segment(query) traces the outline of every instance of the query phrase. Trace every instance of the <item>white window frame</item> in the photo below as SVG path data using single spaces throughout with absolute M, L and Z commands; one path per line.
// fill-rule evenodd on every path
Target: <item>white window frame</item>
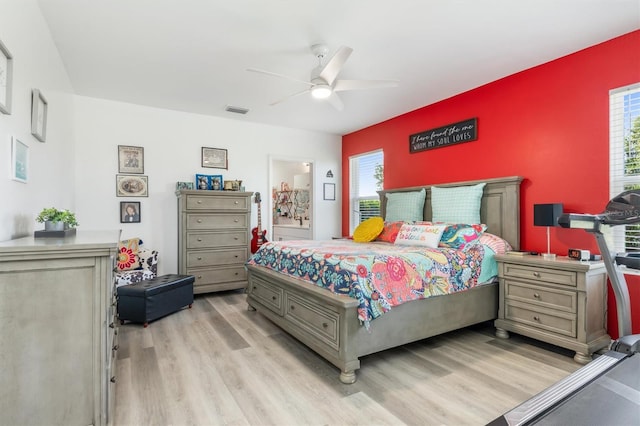
M 359 186 L 359 160 L 363 157 L 380 153 L 382 156 L 382 162 L 384 166 L 384 153 L 382 149 L 359 154 L 349 157 L 350 178 L 349 187 L 349 233 L 351 235 L 360 222 L 359 202 L 365 200 L 375 200 L 379 199 L 378 195 L 360 196 L 357 193 Z
M 639 83 L 616 89 L 610 91 L 610 105 L 609 109 L 610 127 L 610 198 L 611 199 L 625 190 L 625 185 L 634 184 L 640 185 L 640 174 L 634 175 L 625 175 L 624 168 L 624 139 L 627 134 L 625 132 L 625 119 L 624 115 L 625 107 L 625 96 L 638 92 L 640 92 L 640 82 Z M 613 252 L 622 252 L 627 251 L 625 242 L 626 230 L 626 226 L 611 227 L 605 232 L 608 242 Z

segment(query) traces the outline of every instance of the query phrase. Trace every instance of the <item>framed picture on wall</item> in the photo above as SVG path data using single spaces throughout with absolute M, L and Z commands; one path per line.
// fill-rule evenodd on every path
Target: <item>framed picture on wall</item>
M 16 181 L 24 183 L 27 183 L 28 179 L 28 146 L 15 137 L 12 137 L 11 150 L 11 178 Z
M 116 192 L 118 197 L 148 197 L 148 176 L 128 175 L 116 175 Z
M 202 162 L 201 164 L 203 168 L 215 168 L 228 169 L 227 149 L 220 149 L 216 148 L 202 147 Z
M 118 145 L 118 157 L 119 173 L 136 174 L 144 174 L 144 147 Z
M 130 201 L 126 202 L 120 202 L 120 223 L 141 223 L 141 217 L 140 202 L 133 202 Z
M 335 200 L 335 184 L 333 183 L 324 183 L 323 194 L 323 199 L 326 200 Z
M 0 39 L 0 111 L 4 114 L 11 114 L 11 102 L 12 86 L 13 74 L 12 76 L 13 68 L 13 58 L 11 54 Z
M 32 104 L 31 127 L 31 132 L 38 141 L 45 142 L 46 138 L 47 117 L 48 111 L 48 104 L 42 93 L 37 89 L 32 89 Z

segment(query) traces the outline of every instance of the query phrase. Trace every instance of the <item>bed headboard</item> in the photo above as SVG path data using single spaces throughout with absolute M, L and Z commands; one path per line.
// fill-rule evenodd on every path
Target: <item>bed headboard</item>
M 446 187 L 465 186 L 486 182 L 483 193 L 480 212 L 481 222 L 487 225 L 487 232 L 497 235 L 508 241 L 514 249 L 520 249 L 520 184 L 523 178 L 519 176 L 502 178 L 495 178 L 480 180 L 437 184 L 394 189 L 378 191 L 381 203 L 381 214 L 384 219 L 386 215 L 386 205 L 387 199 L 385 194 L 401 192 L 418 191 L 422 188 L 426 188 L 426 198 L 424 208 L 424 221 L 430 221 L 432 215 L 430 186 Z

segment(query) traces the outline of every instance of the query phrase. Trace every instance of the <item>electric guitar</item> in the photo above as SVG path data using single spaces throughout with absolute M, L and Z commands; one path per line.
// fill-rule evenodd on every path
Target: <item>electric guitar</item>
M 261 197 L 259 192 L 255 192 L 255 202 L 258 206 L 258 222 L 257 227 L 253 228 L 251 232 L 252 232 L 251 248 L 251 253 L 257 252 L 261 245 L 267 242 L 266 235 L 267 231 L 261 229 Z

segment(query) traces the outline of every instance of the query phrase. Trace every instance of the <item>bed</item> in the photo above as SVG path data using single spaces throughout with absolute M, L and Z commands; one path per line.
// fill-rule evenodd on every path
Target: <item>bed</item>
M 247 300 L 250 309 L 254 309 L 269 319 L 340 369 L 340 381 L 346 384 L 354 383 L 356 379 L 355 371 L 360 367 L 359 357 L 419 340 L 496 318 L 498 309 L 498 289 L 497 280 L 452 294 L 411 301 L 394 307 L 365 326 L 358 316 L 359 300 L 336 294 L 325 289 L 290 276 L 257 265 L 247 264 L 248 277 Z M 482 193 L 480 208 L 480 221 L 488 226 L 486 231 L 504 239 L 515 249 L 519 249 L 520 241 L 519 234 L 520 176 L 434 185 L 440 188 L 451 188 L 464 187 L 485 183 Z M 426 195 L 421 220 L 432 220 L 432 185 L 380 191 L 381 215 L 387 218 L 387 195 L 407 192 L 414 193 L 424 188 Z

